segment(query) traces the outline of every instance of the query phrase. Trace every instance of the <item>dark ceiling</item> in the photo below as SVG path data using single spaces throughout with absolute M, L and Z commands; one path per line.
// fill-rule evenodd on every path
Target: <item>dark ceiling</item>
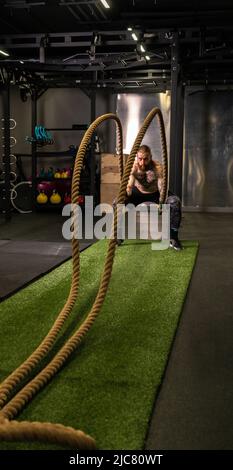
M 212 0 L 197 0 L 193 1 L 187 0 L 108 0 L 109 9 L 104 8 L 100 0 L 46 0 L 42 1 L 34 0 L 0 0 L 1 10 L 1 34 L 32 33 L 53 33 L 73 31 L 84 31 L 100 29 L 117 29 L 126 27 L 130 24 L 139 25 L 145 23 L 151 27 L 178 27 L 207 25 L 218 26 L 222 21 L 231 25 L 233 8 L 232 0 L 224 0 L 220 1 Z
M 175 53 L 179 67 L 180 79 L 186 83 L 233 83 L 233 0 L 212 1 L 164 0 L 107 0 L 110 8 L 106 10 L 100 0 L 53 0 L 49 1 L 5 0 L 0 2 L 0 48 L 10 55 L 0 57 L 1 77 L 2 81 L 10 74 L 13 81 L 19 82 L 21 86 L 29 84 L 37 87 L 60 86 L 81 86 L 106 87 L 115 90 L 141 88 L 146 91 L 169 88 L 172 57 Z M 132 31 L 127 30 L 130 25 L 137 36 L 136 40 L 132 38 Z

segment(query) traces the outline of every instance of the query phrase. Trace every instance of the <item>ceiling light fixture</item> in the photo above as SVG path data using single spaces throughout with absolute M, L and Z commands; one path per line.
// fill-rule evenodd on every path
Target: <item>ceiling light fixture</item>
M 1 54 L 8 57 L 10 54 L 0 49 L 0 54 Z
M 146 55 L 145 58 L 148 62 L 150 60 L 150 56 Z
M 132 34 L 132 38 L 136 41 L 138 41 L 138 37 L 137 37 L 136 33 L 133 32 Z
M 111 8 L 110 7 L 110 6 L 106 0 L 100 0 L 103 6 L 107 9 Z
M 131 32 L 132 31 L 132 27 L 130 26 L 126 29 Z
M 140 48 L 141 52 L 146 52 L 145 48 L 142 43 L 141 45 L 140 43 Z

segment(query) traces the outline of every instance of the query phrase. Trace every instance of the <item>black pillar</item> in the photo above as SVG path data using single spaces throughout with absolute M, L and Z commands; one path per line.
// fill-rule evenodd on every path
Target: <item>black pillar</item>
M 184 112 L 184 87 L 182 83 L 180 66 L 179 61 L 179 48 L 178 33 L 174 33 L 172 41 L 171 54 L 171 107 L 170 130 L 170 170 L 169 172 L 170 190 L 176 194 L 182 199 L 182 182 L 183 160 L 183 134 Z
M 32 141 L 31 148 L 31 166 L 32 188 L 32 210 L 35 210 L 36 195 L 37 181 L 37 157 L 36 153 L 37 149 L 36 142 Z M 37 94 L 34 90 L 31 96 L 31 136 L 34 137 L 35 135 L 35 127 L 37 124 Z
M 4 118 L 4 131 L 3 164 L 4 178 L 3 201 L 3 205 L 4 209 L 5 219 L 7 221 L 11 219 L 11 201 L 10 197 L 11 193 L 10 176 L 11 169 L 10 160 L 10 153 L 11 155 L 10 146 L 10 86 L 9 79 L 8 77 L 3 90 L 3 96 Z
M 96 189 L 95 185 L 96 179 L 96 171 L 95 150 L 95 137 L 94 134 L 91 140 L 91 154 L 90 183 L 90 193 L 94 198 L 94 206 L 96 202 Z M 92 88 L 91 93 L 91 122 L 93 122 L 96 118 L 96 90 Z

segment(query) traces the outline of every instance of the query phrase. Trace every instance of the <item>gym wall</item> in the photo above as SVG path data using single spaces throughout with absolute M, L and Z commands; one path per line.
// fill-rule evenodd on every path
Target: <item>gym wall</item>
M 233 134 L 232 130 L 233 122 L 233 90 L 219 88 L 215 89 L 193 88 L 187 86 L 185 101 L 185 112 L 183 166 L 183 205 L 187 208 L 194 210 L 223 211 L 233 211 Z
M 57 89 L 51 88 L 44 93 L 38 100 L 37 105 L 37 124 L 49 128 L 67 128 L 72 127 L 72 124 L 90 124 L 91 120 L 91 104 L 90 100 L 81 89 L 63 88 Z M 31 146 L 25 142 L 25 136 L 31 136 L 31 100 L 29 94 L 26 101 L 22 101 L 19 88 L 18 86 L 11 86 L 10 99 L 11 116 L 17 121 L 17 125 L 13 132 L 17 140 L 17 144 L 14 148 L 14 153 L 31 153 Z M 61 152 L 67 150 L 71 144 L 78 146 L 84 133 L 83 131 L 52 131 L 52 135 L 54 139 L 54 144 L 37 149 L 44 151 Z M 106 152 L 115 152 L 115 123 L 106 123 L 99 127 L 98 132 L 101 142 L 101 151 Z M 116 95 L 109 94 L 104 90 L 98 90 L 96 96 L 96 116 L 110 112 L 115 112 L 116 108 Z M 38 168 L 52 166 L 57 167 L 69 165 L 70 159 L 61 164 L 61 160 L 53 158 L 52 163 L 50 157 L 41 159 L 38 156 Z M 31 174 L 31 163 L 30 158 L 23 158 L 23 167 L 26 177 L 29 178 Z M 2 97 L 0 93 L 0 119 L 3 115 L 3 108 Z M 1 130 L 0 137 L 3 135 Z

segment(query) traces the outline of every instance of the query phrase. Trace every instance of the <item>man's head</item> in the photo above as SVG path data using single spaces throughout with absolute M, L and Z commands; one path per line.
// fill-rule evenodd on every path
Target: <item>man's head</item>
M 150 147 L 146 145 L 141 145 L 143 146 L 140 146 L 138 151 L 137 154 L 137 160 L 139 168 L 143 171 L 147 168 L 149 164 L 152 159 L 151 151 Z

